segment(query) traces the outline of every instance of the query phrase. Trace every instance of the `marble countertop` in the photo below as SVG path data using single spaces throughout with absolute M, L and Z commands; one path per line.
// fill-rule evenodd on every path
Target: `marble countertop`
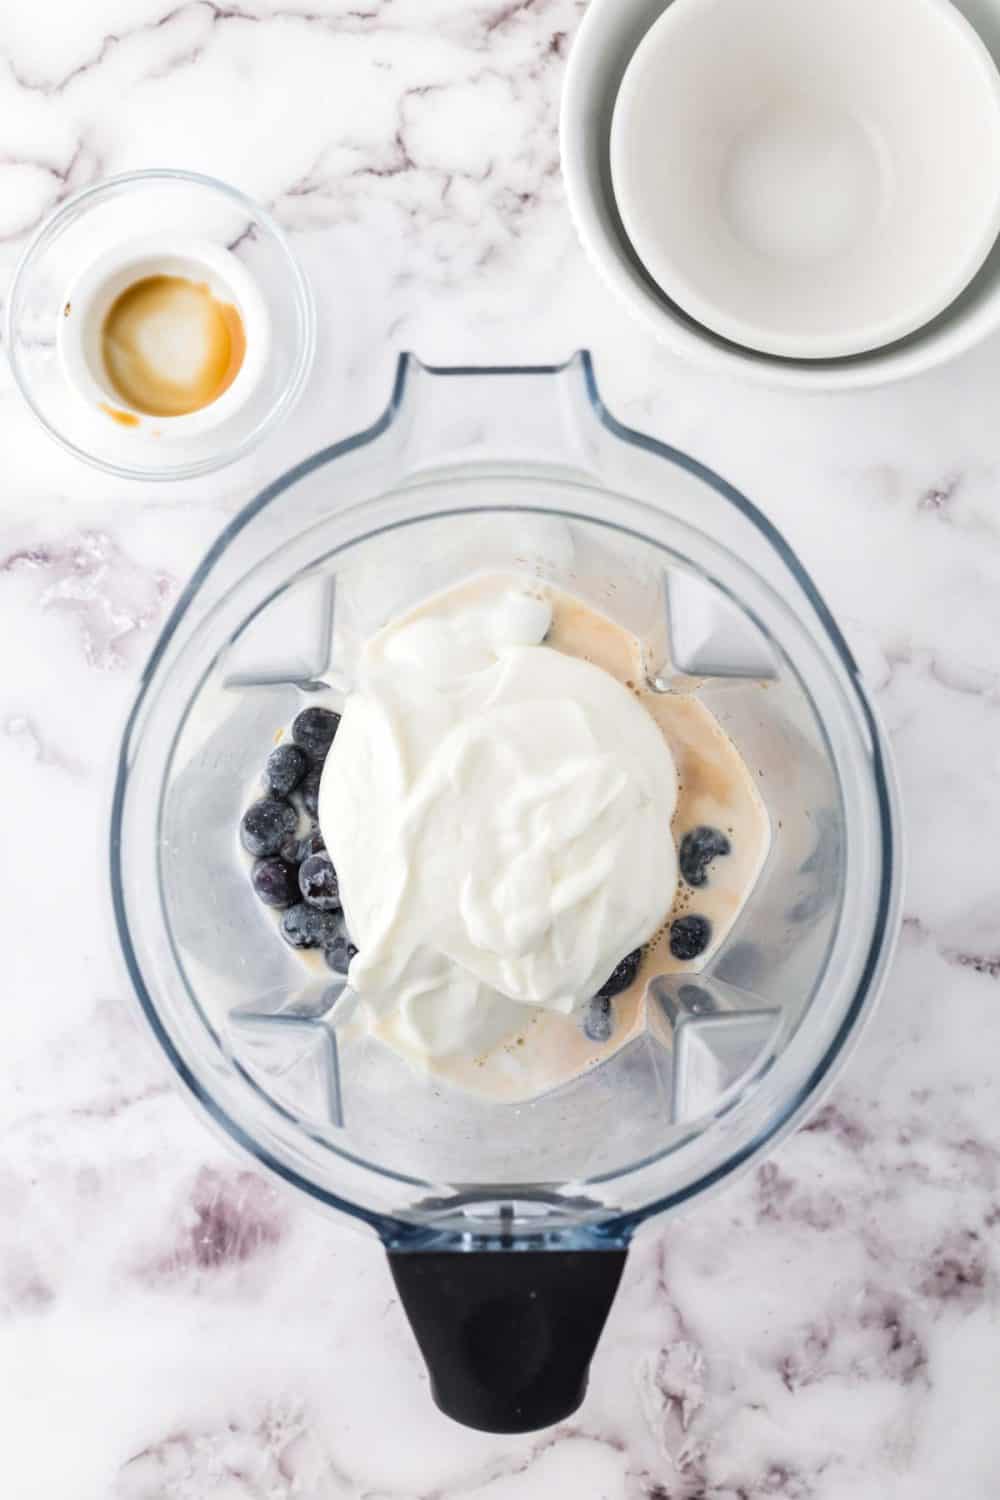
M 557 164 L 557 106 L 564 63 L 583 6 L 571 0 L 99 0 L 6 0 L 0 14 L 0 290 L 30 230 L 68 193 L 113 172 L 157 164 L 197 168 L 231 180 L 271 208 L 288 231 L 317 292 L 321 345 L 314 380 L 292 421 L 249 460 L 210 479 L 163 489 L 118 482 L 77 466 L 38 429 L 0 367 L 0 573 L 3 976 L 0 1038 L 0 1460 L 10 1500 L 616 1500 L 991 1500 L 1000 1485 L 998 1244 L 1000 1224 L 1000 339 L 903 388 L 821 399 L 741 387 L 681 366 L 627 319 L 587 266 L 568 221 Z M 767 1164 L 688 1216 L 653 1226 L 635 1247 L 582 1410 L 564 1427 L 514 1440 L 469 1433 L 439 1417 L 379 1248 L 239 1161 L 196 1120 L 139 1030 L 112 951 L 102 877 L 107 785 L 122 718 L 164 614 L 211 538 L 262 483 L 317 446 L 366 425 L 383 405 L 400 347 L 437 362 L 548 362 L 588 345 L 611 410 L 714 466 L 768 509 L 819 581 L 864 665 L 894 743 L 908 816 L 910 867 L 902 942 L 880 1010 L 831 1102 Z

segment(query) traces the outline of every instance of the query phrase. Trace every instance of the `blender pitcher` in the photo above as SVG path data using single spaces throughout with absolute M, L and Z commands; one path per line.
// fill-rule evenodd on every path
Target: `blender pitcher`
M 433 369 L 403 355 L 388 408 L 369 430 L 314 455 L 268 487 L 223 532 L 189 583 L 153 652 L 122 740 L 113 805 L 111 876 L 117 928 L 132 982 L 153 1031 L 187 1089 L 222 1130 L 267 1168 L 380 1236 L 443 1411 L 469 1425 L 495 1431 L 528 1431 L 565 1418 L 583 1399 L 589 1362 L 614 1296 L 632 1234 L 645 1219 L 707 1192 L 774 1143 L 820 1096 L 859 1030 L 884 974 L 899 919 L 899 817 L 886 744 L 843 638 L 801 565 L 767 519 L 739 493 L 690 458 L 620 424 L 603 407 L 586 353 L 557 368 Z M 251 892 L 236 833 L 273 736 L 318 692 L 347 693 L 362 642 L 378 628 L 429 595 L 482 571 L 527 574 L 577 596 L 631 630 L 643 644 L 649 682 L 657 692 L 696 691 L 734 742 L 761 789 L 773 831 L 769 857 L 734 930 L 698 975 L 655 979 L 646 987 L 644 1026 L 601 1064 L 528 1100 L 500 1103 L 441 1085 L 350 1025 L 352 992 L 287 949 Z

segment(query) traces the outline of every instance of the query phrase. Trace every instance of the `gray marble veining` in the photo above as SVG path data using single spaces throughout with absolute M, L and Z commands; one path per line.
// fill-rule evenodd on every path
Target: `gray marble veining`
M 0 570 L 3 982 L 0 988 L 0 1459 L 11 1500 L 521 1500 L 562 1494 L 578 1500 L 990 1500 L 999 1492 L 1000 1235 L 1000 340 L 906 387 L 824 399 L 745 389 L 680 366 L 623 317 L 576 247 L 561 195 L 556 127 L 561 72 L 583 6 L 572 0 L 309 0 L 309 4 L 151 0 L 9 0 L 0 10 L 0 294 L 27 235 L 66 194 L 110 173 L 151 164 L 195 167 L 230 179 L 270 207 L 288 229 L 318 294 L 321 346 L 314 382 L 286 430 L 247 461 L 208 480 L 154 490 L 83 471 L 44 437 L 0 368 Z M 313 448 L 367 424 L 384 403 L 396 350 L 456 363 L 552 360 L 589 345 L 611 409 L 713 465 L 765 507 L 802 555 L 848 632 L 893 737 L 907 810 L 910 869 L 903 940 L 882 1005 L 829 1104 L 750 1177 L 682 1218 L 650 1226 L 636 1245 L 582 1411 L 566 1426 L 526 1439 L 485 1438 L 440 1419 L 378 1248 L 240 1162 L 192 1115 L 137 1027 L 114 953 L 103 890 L 105 797 L 120 723 L 164 614 L 211 538 L 258 486 Z

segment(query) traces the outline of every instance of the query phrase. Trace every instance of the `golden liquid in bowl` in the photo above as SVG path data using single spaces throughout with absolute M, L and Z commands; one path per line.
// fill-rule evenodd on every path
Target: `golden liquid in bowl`
M 173 275 L 153 275 L 136 281 L 119 294 L 106 315 L 101 331 L 101 353 L 107 378 L 117 395 L 134 410 L 162 418 L 189 414 L 210 405 L 232 384 L 242 365 L 247 347 L 243 322 L 235 305 L 216 299 L 208 285 Z

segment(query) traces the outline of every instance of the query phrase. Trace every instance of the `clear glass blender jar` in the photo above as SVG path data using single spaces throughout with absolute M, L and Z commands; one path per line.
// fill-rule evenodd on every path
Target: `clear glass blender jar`
M 529 1430 L 563 1418 L 583 1399 L 587 1368 L 638 1225 L 715 1187 L 775 1142 L 818 1099 L 857 1033 L 883 978 L 899 919 L 900 854 L 896 797 L 886 744 L 844 639 L 800 563 L 764 516 L 733 488 L 686 456 L 620 424 L 602 406 L 588 355 L 554 368 L 435 370 L 403 355 L 388 409 L 369 430 L 316 454 L 268 487 L 221 535 L 190 582 L 153 652 L 122 740 L 113 807 L 110 872 L 117 927 L 131 979 L 149 1023 L 186 1088 L 230 1138 L 290 1183 L 372 1229 L 383 1241 L 442 1408 L 459 1420 L 493 1430 Z M 768 862 L 734 930 L 700 975 L 651 983 L 645 1031 L 587 1074 L 524 1103 L 495 1103 L 444 1087 L 341 1024 L 351 997 L 284 947 L 254 898 L 237 847 L 236 826 L 273 737 L 318 690 L 348 691 L 359 646 L 374 630 L 423 598 L 480 571 L 526 573 L 581 597 L 640 637 L 656 691 L 697 691 L 756 773 L 773 829 Z

